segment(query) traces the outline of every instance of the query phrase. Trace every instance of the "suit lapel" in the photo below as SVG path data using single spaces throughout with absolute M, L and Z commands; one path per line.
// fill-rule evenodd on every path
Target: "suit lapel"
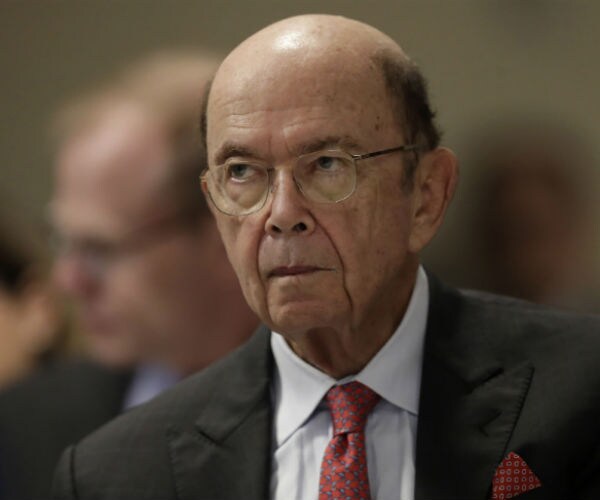
M 484 500 L 488 498 L 494 472 L 502 457 L 519 415 L 533 374 L 533 367 L 528 363 L 512 365 L 494 357 L 503 332 L 486 330 L 494 319 L 477 317 L 485 313 L 474 308 L 468 300 L 454 291 L 442 289 L 438 282 L 430 277 L 431 297 L 425 346 L 417 440 L 415 499 L 453 498 Z
M 222 500 L 243 498 L 249 500 L 262 500 L 269 497 L 269 485 L 271 449 L 271 417 L 269 380 L 272 369 L 272 358 L 269 346 L 269 331 L 262 327 L 243 349 L 230 359 L 230 367 L 225 376 L 215 381 L 211 401 L 202 408 L 196 421 L 187 428 L 171 427 L 167 432 L 178 500 Z
M 482 330 L 492 324 L 489 318 L 478 317 L 482 312 L 474 309 L 468 300 L 454 291 L 444 289 L 430 276 L 431 295 L 424 355 L 417 441 L 415 500 L 425 500 L 454 498 L 464 500 L 484 500 L 488 497 L 495 468 L 501 460 L 519 415 L 533 375 L 533 367 L 528 363 L 513 365 L 495 357 L 502 332 Z M 270 380 L 272 365 L 268 330 L 263 327 L 231 361 L 227 377 L 216 380 L 211 401 L 199 410 L 199 416 L 193 425 L 168 428 L 167 432 L 178 500 L 229 499 L 262 500 L 269 497 L 271 438 Z

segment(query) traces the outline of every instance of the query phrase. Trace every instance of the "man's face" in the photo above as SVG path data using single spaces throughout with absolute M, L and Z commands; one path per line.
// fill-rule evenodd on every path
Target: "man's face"
M 171 157 L 163 131 L 137 110 L 125 108 L 110 114 L 94 128 L 83 132 L 65 145 L 58 159 L 55 193 L 51 206 L 53 222 L 66 247 L 56 260 L 55 276 L 60 286 L 75 300 L 92 353 L 100 360 L 112 364 L 129 364 L 156 347 L 153 342 L 176 329 L 175 318 L 183 316 L 182 308 L 190 302 L 187 295 L 192 294 L 188 282 L 193 265 L 200 257 L 194 237 L 180 223 L 181 219 L 159 190 Z
M 213 210 L 229 256 L 250 305 L 271 328 L 293 338 L 309 330 L 321 328 L 364 329 L 380 324 L 382 316 L 397 324 L 402 315 L 401 297 L 410 293 L 417 265 L 416 249 L 411 248 L 413 200 L 402 188 L 404 155 L 397 153 L 357 162 L 357 189 L 351 197 L 339 203 L 321 204 L 306 200 L 294 184 L 289 166 L 299 154 L 315 150 L 340 148 L 352 153 L 363 153 L 395 147 L 404 143 L 401 131 L 395 122 L 379 70 L 372 68 L 369 77 L 365 79 L 365 62 L 352 69 L 332 57 L 318 61 L 278 62 L 275 56 L 271 61 L 259 60 L 254 64 L 228 70 L 226 64 L 215 80 L 208 109 L 208 154 L 211 169 L 230 157 L 259 160 L 275 167 L 272 192 L 263 208 L 248 216 L 234 217 Z

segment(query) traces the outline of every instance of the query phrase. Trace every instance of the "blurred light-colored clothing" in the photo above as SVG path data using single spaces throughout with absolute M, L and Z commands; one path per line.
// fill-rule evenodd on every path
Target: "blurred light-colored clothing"
M 136 368 L 136 370 L 123 401 L 123 410 L 127 410 L 148 401 L 172 386 L 180 380 L 180 376 L 172 370 L 160 365 L 152 364 L 145 364 Z

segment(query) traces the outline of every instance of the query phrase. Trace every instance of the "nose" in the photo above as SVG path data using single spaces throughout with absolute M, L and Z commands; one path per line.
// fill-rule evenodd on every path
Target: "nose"
M 315 221 L 311 213 L 307 208 L 307 202 L 297 186 L 292 174 L 290 171 L 282 170 L 277 172 L 273 187 L 271 204 L 269 214 L 265 223 L 265 232 L 273 236 L 300 234 L 307 235 L 313 232 L 315 227 Z
M 54 282 L 62 292 L 76 299 L 84 299 L 93 295 L 99 286 L 98 280 L 88 268 L 81 256 L 75 253 L 63 252 L 56 256 L 53 266 L 52 273 L 52 277 Z

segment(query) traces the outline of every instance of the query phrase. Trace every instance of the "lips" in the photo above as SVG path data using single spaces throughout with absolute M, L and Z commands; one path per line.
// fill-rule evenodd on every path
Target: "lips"
M 294 266 L 280 266 L 275 268 L 269 273 L 269 277 L 280 277 L 295 276 L 309 274 L 321 271 L 327 271 L 331 270 L 331 269 L 314 266 L 300 265 Z

